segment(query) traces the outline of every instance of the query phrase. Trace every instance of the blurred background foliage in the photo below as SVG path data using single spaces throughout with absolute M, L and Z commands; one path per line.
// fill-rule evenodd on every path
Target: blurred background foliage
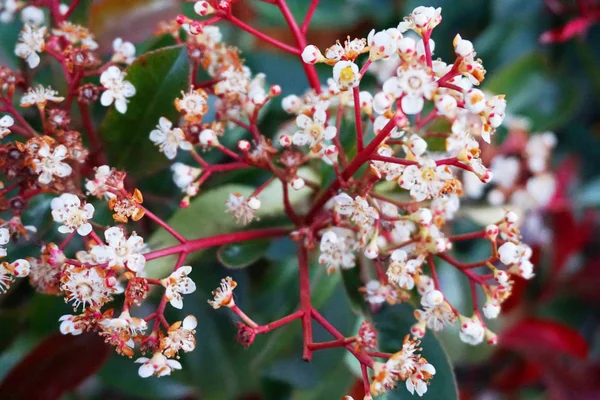
M 437 338 L 427 333 L 423 353 L 438 371 L 425 398 L 446 399 L 461 398 L 493 399 L 600 398 L 598 378 L 600 281 L 596 210 L 600 205 L 600 148 L 598 137 L 600 86 L 600 30 L 589 21 L 590 29 L 561 43 L 540 43 L 540 36 L 549 29 L 557 33 L 568 21 L 581 16 L 575 0 L 322 0 L 312 22 L 308 41 L 323 49 L 346 37 L 365 37 L 370 30 L 393 27 L 417 5 L 442 7 L 443 23 L 434 31 L 435 56 L 452 60 L 452 39 L 456 33 L 472 41 L 488 72 L 483 89 L 507 95 L 509 113 L 530 118 L 533 131 L 554 130 L 559 140 L 554 162 L 564 190 L 564 206 L 540 214 L 552 233 L 550 243 L 537 243 L 538 274 L 532 282 L 516 284 L 514 298 L 501 319 L 490 326 L 501 334 L 499 347 L 470 347 L 458 340 L 457 330 L 450 329 Z M 159 379 L 140 379 L 134 362 L 111 353 L 94 334 L 70 340 L 57 335 L 59 317 L 72 311 L 60 298 L 37 295 L 24 283 L 0 298 L 0 395 L 4 399 L 46 398 L 85 399 L 339 399 L 346 393 L 362 399 L 356 364 L 339 349 L 316 352 L 310 365 L 301 361 L 301 333 L 299 321 L 258 339 L 247 349 L 235 342 L 236 324 L 228 311 L 213 312 L 205 301 L 222 276 L 230 275 L 239 283 L 236 302 L 259 323 L 267 323 L 295 310 L 298 303 L 295 246 L 288 238 L 268 242 L 262 241 L 203 252 L 190 260 L 199 289 L 187 298 L 183 312 L 171 309 L 169 320 L 180 320 L 188 314 L 198 316 L 197 350 L 182 357 L 184 370 Z M 115 35 L 137 42 L 138 54 L 154 50 L 129 68 L 129 76 L 139 90 L 125 118 L 99 108 L 95 115 L 114 166 L 127 168 L 145 195 L 148 206 L 190 239 L 236 230 L 232 220 L 222 215 L 224 197 L 232 191 L 245 192 L 266 179 L 260 173 L 236 172 L 209 181 L 207 188 L 187 210 L 177 210 L 179 195 L 165 159 L 146 137 L 159 116 L 174 111 L 171 101 L 184 87 L 188 75 L 185 50 L 174 46 L 173 38 L 152 36 L 157 22 L 183 12 L 193 18 L 192 4 L 168 0 L 84 1 L 76 19 L 89 22 L 102 47 L 108 50 Z M 353 292 L 360 283 L 356 271 L 328 277 L 323 268 L 314 267 L 311 276 L 314 304 L 344 335 L 354 334 L 365 307 Z M 220 23 L 226 41 L 238 46 L 252 72 L 266 72 L 268 83 L 281 85 L 284 95 L 303 92 L 307 86 L 299 60 L 279 52 L 235 28 Z M 285 42 L 293 41 L 277 8 L 257 1 L 243 0 L 234 5 L 236 16 Z M 409 305 L 386 309 L 374 317 L 381 334 L 382 350 L 396 350 L 413 321 Z M 470 307 L 468 283 L 451 268 L 439 266 L 445 293 L 458 310 Z M 285 225 L 277 186 L 270 189 L 259 226 Z M 20 24 L 0 25 L 0 61 L 18 67 L 12 52 Z M 24 222 L 47 227 L 50 241 L 49 198 L 41 198 L 23 218 Z M 271 136 L 288 117 L 274 101 L 262 116 L 261 131 Z M 65 86 L 55 65 L 49 63 L 37 79 L 59 90 Z M 457 249 L 460 260 L 480 259 L 488 250 L 470 243 Z M 168 235 L 141 227 L 151 246 L 160 247 L 170 244 Z M 309 5 L 309 0 L 288 0 L 293 14 L 301 21 Z M 172 264 L 165 260 L 150 263 L 151 275 L 164 275 Z M 475 230 L 477 223 L 465 217 L 454 224 L 457 232 Z M 231 129 L 224 140 L 235 144 L 244 131 Z M 332 176 L 307 169 L 313 180 L 329 181 Z M 388 399 L 411 398 L 403 389 L 388 395 Z M 315 340 L 330 340 L 327 333 L 315 326 Z M 18 255 L 34 255 L 37 250 L 25 246 Z M 319 69 L 323 83 L 330 74 L 330 68 Z M 300 208 L 307 200 L 299 196 L 292 201 Z M 343 123 L 349 131 L 353 129 L 351 120 Z M 529 233 L 535 243 L 540 232 Z M 218 154 L 210 154 L 210 161 L 217 161 Z M 111 221 L 108 212 L 99 218 Z M 376 85 L 370 77 L 364 84 Z

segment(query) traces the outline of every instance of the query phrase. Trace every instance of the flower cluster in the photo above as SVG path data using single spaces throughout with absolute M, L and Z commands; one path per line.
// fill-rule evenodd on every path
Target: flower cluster
M 11 238 L 38 233 L 20 221 L 32 198 L 42 194 L 51 196 L 51 216 L 58 225 L 60 243 L 45 242 L 38 256 L 0 264 L 0 291 L 7 291 L 14 280 L 25 276 L 39 293 L 61 296 L 74 307 L 75 314 L 61 316 L 59 330 L 64 334 L 97 333 L 120 354 L 133 358 L 138 352 L 149 356 L 137 358 L 140 377 L 166 376 L 183 367 L 175 357 L 195 349 L 198 321 L 192 314 L 176 322 L 166 320 L 165 308 L 183 309 L 186 296 L 196 291 L 193 268 L 185 262 L 187 255 L 213 246 L 287 236 L 296 242 L 300 293 L 299 310 L 262 326 L 243 312 L 233 295 L 238 283 L 230 277 L 223 278 L 208 303 L 214 309 L 226 308 L 238 318 L 238 340 L 246 347 L 257 337 L 296 319 L 302 319 L 304 360 L 310 361 L 313 351 L 330 347 L 345 347 L 373 376 L 363 375 L 368 398 L 386 393 L 403 381 L 408 392 L 423 396 L 436 372 L 419 343 L 428 330 L 437 332 L 458 323 L 460 339 L 470 345 L 497 342 L 483 320 L 497 317 L 516 280 L 533 278 L 532 249 L 522 241 L 519 224 L 523 216 L 506 209 L 497 220 L 478 231 L 459 235 L 452 233 L 452 222 L 469 203 L 461 197 L 481 198 L 487 190 L 487 200 L 496 207 L 508 202 L 525 211 L 549 205 L 556 184 L 549 165 L 555 138 L 549 133 L 529 136 L 523 125 L 510 118 L 509 140 L 497 147 L 495 132 L 506 117 L 506 98 L 477 89 L 487 73 L 471 42 L 458 35 L 453 40 L 454 55 L 448 63 L 434 57 L 433 31 L 442 21 L 441 8 L 418 7 L 395 27 L 336 43 L 323 51 L 309 44 L 283 0 L 278 2 L 298 45 L 290 46 L 243 23 L 231 11 L 235 1 L 196 1 L 193 8 L 201 19 L 195 21 L 183 15 L 160 24 L 157 34 L 168 34 L 187 51 L 190 72 L 186 82 L 169 101 L 175 114 L 152 115 L 149 139 L 168 160 L 176 160 L 170 168 L 184 208 L 189 205 L 204 183 L 217 174 L 249 169 L 261 172 L 262 181 L 255 189 L 234 191 L 221 198 L 223 211 L 240 225 L 252 225 L 246 230 L 190 240 L 152 212 L 151 204 L 165 199 L 138 189 L 136 178 L 112 166 L 90 114 L 94 102 L 116 109 L 107 111 L 111 117 L 134 116 L 144 100 L 134 96 L 144 80 L 125 67 L 138 64 L 135 45 L 116 37 L 110 55 L 105 60 L 91 31 L 68 20 L 78 2 L 51 10 L 48 21 L 42 8 L 17 2 L 0 2 L 0 21 L 10 21 L 18 11 L 24 22 L 14 53 L 25 61 L 23 74 L 0 65 L 0 138 L 6 138 L 0 148 L 0 172 L 8 182 L 1 182 L 0 209 L 12 218 L 0 221 L 0 246 L 6 246 Z M 311 89 L 280 99 L 288 119 L 269 137 L 260 132 L 260 120 L 282 88 L 268 85 L 264 73 L 252 74 L 239 50 L 226 44 L 215 22 L 226 20 L 302 60 Z M 366 318 L 355 336 L 346 338 L 312 306 L 309 264 L 315 260 L 329 274 L 357 274 L 356 291 L 364 295 Z M 419 298 L 410 331 L 395 354 L 378 352 L 378 330 L 368 320 L 382 308 L 410 301 Z M 456 309 L 446 297 L 435 266 L 440 261 L 454 267 L 470 281 L 473 309 L 466 312 Z M 60 65 L 67 81 L 65 93 L 29 82 L 49 58 Z M 469 264 L 461 263 L 451 253 L 455 241 L 480 239 L 489 249 L 489 257 Z M 144 235 L 156 225 L 178 243 L 164 248 Z M 149 262 L 175 255 L 173 268 L 154 277 Z M 312 337 L 312 323 L 318 323 L 334 336 L 335 341 L 316 343 Z M 142 317 L 152 287 L 162 296 L 154 312 Z M 316 73 L 315 63 L 331 67 L 331 76 L 323 86 Z M 32 125 L 12 104 L 31 109 Z M 112 224 L 101 225 L 102 210 L 112 213 Z M 481 310 L 476 302 L 479 289 L 487 296 Z M 124 297 L 119 311 L 111 303 L 116 296 Z M 281 219 L 265 217 L 285 213 L 286 225 L 278 225 Z M 363 79 L 367 73 L 376 76 L 377 86 Z M 252 227 L 260 219 L 275 226 Z M 6 247 L 0 247 L 0 257 L 7 257 Z M 277 191 L 281 203 L 273 206 Z M 71 114 L 75 104 L 81 112 Z M 315 172 L 320 169 L 323 185 Z

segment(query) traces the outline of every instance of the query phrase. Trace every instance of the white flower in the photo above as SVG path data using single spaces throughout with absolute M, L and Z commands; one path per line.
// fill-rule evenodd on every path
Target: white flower
M 517 274 L 526 279 L 530 279 L 534 276 L 533 271 L 533 265 L 530 261 L 532 251 L 530 247 L 524 244 L 517 244 L 510 242 L 505 242 L 498 250 L 500 261 L 506 265 L 511 267 L 509 271 Z
M 445 221 L 452 220 L 454 216 L 459 209 L 460 205 L 460 200 L 458 195 L 454 194 L 450 194 L 437 198 L 432 201 L 430 206 L 433 213 L 434 220 L 439 221 Z
M 428 386 L 427 381 L 432 378 L 433 375 L 435 375 L 436 371 L 433 365 L 429 363 L 425 362 L 419 364 L 416 369 L 406 380 L 406 387 L 408 391 L 412 394 L 416 392 L 418 396 L 422 397 L 427 391 Z
M 60 327 L 59 329 L 62 334 L 65 335 L 69 334 L 74 335 L 80 335 L 83 331 L 83 326 L 78 323 L 78 316 L 70 315 L 64 315 L 59 318 L 60 323 Z
M 53 199 L 51 203 L 53 221 L 63 224 L 57 230 L 62 233 L 71 233 L 76 230 L 79 235 L 84 236 L 88 235 L 92 230 L 92 225 L 87 221 L 93 217 L 94 212 L 94 208 L 92 204 L 87 203 L 82 206 L 80 199 L 75 195 L 67 193 Z
M 118 332 L 123 331 L 127 332 L 129 335 L 134 336 L 141 334 L 147 329 L 147 324 L 145 320 L 140 318 L 132 317 L 128 311 L 123 311 L 119 317 L 115 318 L 105 319 L 101 321 L 101 325 L 103 325 L 106 329 Z
M 485 332 L 485 328 L 481 320 L 476 316 L 470 318 L 459 316 L 460 329 L 459 336 L 462 341 L 468 344 L 475 345 L 479 344 L 484 341 Z
M 108 107 L 114 102 L 116 107 L 117 111 L 123 114 L 127 111 L 127 99 L 135 95 L 136 91 L 135 87 L 128 81 L 124 80 L 126 74 L 117 67 L 115 66 L 110 66 L 107 70 L 102 73 L 99 81 L 106 90 L 103 93 L 100 100 L 102 105 Z
M 320 244 L 320 249 L 321 253 L 319 257 L 319 263 L 326 266 L 329 274 L 341 268 L 347 269 L 355 267 L 355 257 L 353 251 L 355 244 L 355 240 L 351 231 L 343 228 L 333 228 L 332 230 L 325 232 L 322 236 Z
M 352 88 L 358 86 L 360 82 L 360 72 L 358 66 L 354 63 L 350 61 L 341 60 L 336 63 L 333 68 L 333 77 L 338 87 L 342 90 Z
M 181 350 L 188 352 L 195 350 L 196 342 L 194 335 L 197 324 L 197 319 L 192 315 L 188 315 L 182 320 L 175 323 L 169 327 L 167 334 L 161 341 L 161 347 L 165 356 L 172 357 L 176 355 Z
M 299 146 L 310 145 L 312 153 L 318 153 L 322 150 L 324 141 L 333 139 L 336 135 L 337 131 L 334 126 L 324 126 L 327 122 L 327 116 L 326 111 L 327 107 L 327 103 L 318 103 L 312 118 L 301 113 L 296 119 L 296 124 L 301 129 L 294 133 L 292 140 L 295 145 Z
M 186 140 L 184 132 L 179 128 L 172 128 L 172 123 L 167 119 L 162 116 L 159 120 L 159 125 L 157 125 L 157 129 L 151 131 L 150 136 L 150 140 L 154 142 L 165 155 L 169 159 L 173 159 L 176 157 L 178 148 L 188 151 L 192 149 L 192 144 Z
M 374 207 L 370 206 L 367 200 L 361 196 L 357 196 L 353 199 L 347 193 L 342 193 L 334 197 L 337 212 L 342 215 L 349 215 L 354 223 L 363 227 L 371 227 L 374 223 L 375 220 L 379 219 L 379 213 Z
M 470 89 L 465 96 L 465 105 L 466 109 L 475 114 L 478 114 L 485 110 L 486 104 L 485 94 L 481 90 L 477 89 Z
M 108 165 L 104 165 L 96 168 L 95 175 L 93 180 L 87 180 L 85 186 L 88 194 L 98 197 L 104 196 L 107 198 L 117 197 L 114 193 L 109 192 L 109 187 L 107 183 L 113 173 L 111 169 Z
M 18 42 L 15 49 L 15 53 L 17 56 L 26 60 L 30 68 L 34 68 L 38 66 L 40 62 L 40 56 L 36 53 L 40 53 L 44 51 L 45 44 L 44 37 L 47 31 L 46 27 L 37 28 L 28 24 L 23 26 L 23 30 L 20 32 Z
M 441 165 L 437 167 L 435 162 L 431 159 L 422 159 L 419 166 L 413 165 L 407 166 L 404 170 L 402 175 L 398 182 L 401 187 L 410 191 L 410 195 L 417 201 L 422 201 L 426 199 L 439 197 L 445 185 L 446 181 L 452 179 L 452 174 L 448 166 Z
M 0 2 L 0 22 L 5 23 L 12 22 L 13 18 L 19 7 L 17 0 L 5 0 Z
M 512 188 L 519 176 L 521 169 L 519 160 L 515 157 L 507 157 L 499 155 L 493 158 L 491 164 L 491 169 L 494 176 L 493 182 L 506 189 Z
M 372 60 L 386 59 L 395 54 L 397 47 L 397 41 L 402 38 L 401 32 L 394 28 L 390 28 L 376 33 L 375 29 L 371 30 L 367 38 L 367 42 L 370 48 L 369 58 Z
M 237 285 L 237 282 L 230 277 L 227 277 L 221 280 L 220 285 L 214 292 L 212 290 L 213 300 L 208 300 L 208 302 L 214 309 L 218 309 L 221 307 L 232 307 L 236 305 L 233 298 L 233 291 Z
M 494 319 L 497 318 L 501 310 L 500 304 L 496 300 L 489 298 L 488 298 L 486 302 L 482 308 L 482 310 L 486 318 L 490 319 Z
M 120 63 L 131 64 L 135 60 L 135 56 L 136 50 L 134 45 L 130 42 L 123 41 L 123 38 L 116 38 L 113 42 L 113 49 L 114 53 L 112 58 L 112 62 L 116 63 Z
M 144 250 L 144 242 L 142 237 L 137 235 L 134 231 L 127 239 L 122 229 L 118 227 L 112 227 L 103 232 L 108 246 L 100 245 L 96 246 L 91 249 L 91 253 L 98 263 L 102 264 L 107 262 L 109 267 L 125 267 L 139 275 L 143 274 L 146 261 L 144 256 L 140 253 Z
M 304 49 L 302 53 L 302 59 L 304 63 L 309 64 L 314 64 L 319 61 L 320 61 L 324 58 L 322 54 L 318 48 L 316 46 L 312 45 L 307 45 Z
M 160 352 L 155 352 L 152 358 L 142 357 L 139 358 L 134 362 L 143 364 L 138 370 L 139 377 L 146 378 L 155 374 L 158 377 L 170 375 L 173 370 L 177 370 L 182 368 L 181 364 L 178 361 L 169 359 Z
M 57 103 L 63 101 L 64 97 L 59 96 L 57 91 L 53 90 L 49 87 L 45 89 L 42 85 L 38 85 L 36 88 L 30 87 L 21 99 L 20 104 L 23 107 L 29 107 L 35 105 L 39 107 L 45 107 L 49 101 Z
M 379 177 L 384 177 L 388 181 L 392 181 L 397 179 L 402 173 L 405 167 L 403 165 L 390 162 L 380 161 L 371 161 L 371 171 L 375 173 Z M 381 156 L 389 157 L 393 157 L 393 152 L 392 148 L 386 145 L 382 145 L 377 150 L 377 154 Z M 380 118 L 386 118 L 384 117 L 378 117 L 376 120 Z
M 446 326 L 452 323 L 455 319 L 455 314 L 449 305 L 445 300 L 443 294 L 438 290 L 434 289 L 427 292 L 421 299 L 421 305 L 423 306 L 423 310 L 415 310 L 415 317 L 426 324 L 427 328 L 437 331 L 441 330 Z
M 183 303 L 182 294 L 188 294 L 193 293 L 196 289 L 196 285 L 188 276 L 192 270 L 191 266 L 182 266 L 175 271 L 168 277 L 161 280 L 161 284 L 166 288 L 165 293 L 167 299 L 173 307 L 180 309 L 183 307 Z
M 411 29 L 421 33 L 421 32 L 430 30 L 436 27 L 442 21 L 441 12 L 441 8 L 437 8 L 421 6 L 414 9 L 410 15 L 404 18 L 404 21 L 399 23 L 398 29 L 401 33 Z
M 30 264 L 27 260 L 23 259 L 19 259 L 11 263 L 4 262 L 0 263 L 0 293 L 5 292 L 9 287 L 11 282 L 16 278 L 20 278 L 28 276 L 31 268 Z
M 453 43 L 455 52 L 457 56 L 463 57 L 468 57 L 473 54 L 474 50 L 473 43 L 468 40 L 464 40 L 458 33 L 454 39 Z
M 373 305 L 378 305 L 387 302 L 392 305 L 400 302 L 407 299 L 401 298 L 400 299 L 398 290 L 390 285 L 385 285 L 381 284 L 378 280 L 371 280 L 366 284 L 364 288 L 361 288 L 361 291 L 365 293 L 366 301 Z
M 296 114 L 301 108 L 303 104 L 303 101 L 298 96 L 294 95 L 288 95 L 281 100 L 282 108 L 288 113 L 292 114 Z
M 98 309 L 110 299 L 110 294 L 115 293 L 118 289 L 114 287 L 107 287 L 106 271 L 101 268 L 97 267 L 84 268 L 86 267 L 75 267 L 67 264 L 60 279 L 60 288 L 65 294 L 66 301 L 73 301 L 74 308 L 78 308 L 81 304 L 83 308 L 92 307 Z
M 397 76 L 388 79 L 383 85 L 383 92 L 390 93 L 396 98 L 401 98 L 401 106 L 403 112 L 410 115 L 419 113 L 423 108 L 425 99 L 431 100 L 435 91 L 437 88 L 437 84 L 429 72 L 425 67 L 418 66 L 405 69 L 399 67 L 397 71 Z
M 182 92 L 182 98 L 176 98 L 174 103 L 176 108 L 179 112 L 184 114 L 184 119 L 189 122 L 193 122 L 197 123 L 201 122 L 208 109 L 208 94 L 201 88 L 194 90 L 192 86 L 188 93 Z
M 255 217 L 256 209 L 252 208 L 249 203 L 250 199 L 246 202 L 245 197 L 238 193 L 231 193 L 228 199 L 225 203 L 226 207 L 226 212 L 232 214 L 237 223 L 245 225 L 251 222 Z
M 45 20 L 45 16 L 43 10 L 35 6 L 28 6 L 22 9 L 21 18 L 24 24 L 33 26 L 37 27 L 43 24 Z
M 544 207 L 548 204 L 555 194 L 557 184 L 556 179 L 551 173 L 544 173 L 531 177 L 526 184 L 526 189 L 528 193 L 536 202 L 539 206 Z
M 1 118 L 0 119 L 0 138 L 2 138 L 11 132 L 9 128 L 13 125 L 14 125 L 14 120 L 11 116 L 7 115 L 6 115 Z
M 0 258 L 6 257 L 7 253 L 6 249 L 3 247 L 1 247 L 9 243 L 10 239 L 10 231 L 6 228 L 0 228 L 0 254 Z
M 423 262 L 423 258 L 419 257 L 409 260 L 406 251 L 399 249 L 393 252 L 390 257 L 390 263 L 386 273 L 390 282 L 395 284 L 402 289 L 411 290 L 414 288 L 414 275 Z
M 415 134 L 414 134 L 410 136 L 406 142 L 407 146 L 414 155 L 419 156 L 423 155 L 427 150 L 427 143 L 424 139 L 419 136 Z
M 192 184 L 200 175 L 202 173 L 202 169 L 189 166 L 182 163 L 176 163 L 171 166 L 171 170 L 173 171 L 173 178 L 175 183 L 181 190 L 189 195 L 193 195 L 197 194 L 198 188 Z

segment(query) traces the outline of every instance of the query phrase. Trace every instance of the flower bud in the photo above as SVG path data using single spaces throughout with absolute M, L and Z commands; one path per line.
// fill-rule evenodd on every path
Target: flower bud
M 193 21 L 189 26 L 189 33 L 193 35 L 195 35 L 200 34 L 203 30 L 203 26 L 201 22 L 199 21 Z
M 282 90 L 280 86 L 278 85 L 272 85 L 269 90 L 269 96 L 274 97 L 274 96 L 278 96 L 281 94 Z
M 442 304 L 444 301 L 444 297 L 441 291 L 435 289 L 428 292 L 422 297 L 421 302 L 423 306 L 427 306 L 432 307 Z
M 467 57 L 473 53 L 474 49 L 473 45 L 471 41 L 462 39 L 458 33 L 455 37 L 453 42 L 456 55 L 460 57 Z
M 514 212 L 512 211 L 508 211 L 505 215 L 505 220 L 507 224 L 512 224 L 517 222 L 519 218 L 518 219 L 518 215 Z
M 416 284 L 418 292 L 421 296 L 423 296 L 430 291 L 435 289 L 435 287 L 433 279 L 426 275 L 422 274 L 421 273 L 416 280 Z
M 374 237 L 367 246 L 365 250 L 364 251 L 364 255 L 369 259 L 374 259 L 378 257 L 379 255 L 379 249 L 377 245 L 377 237 Z
M 296 177 L 291 181 L 291 185 L 294 190 L 298 190 L 302 189 L 305 185 L 305 181 L 300 177 Z
M 470 89 L 465 96 L 465 107 L 471 112 L 475 114 L 479 114 L 484 110 L 486 105 L 484 93 L 478 89 Z
M 182 14 L 178 14 L 176 18 L 176 22 L 180 25 L 181 25 L 185 24 L 189 22 L 189 20 L 186 16 Z
M 499 284 L 503 286 L 507 286 L 509 282 L 509 278 L 508 274 L 504 271 L 503 270 L 495 269 L 494 272 L 494 278 Z
M 496 241 L 497 236 L 499 232 L 499 230 L 498 226 L 494 224 L 489 224 L 491 225 L 486 226 L 485 231 L 486 237 L 490 240 L 492 241 Z
M 261 204 L 260 200 L 256 197 L 253 196 L 248 199 L 247 202 L 248 205 L 251 209 L 256 210 L 260 209 L 261 205 Z
M 209 129 L 205 129 L 200 133 L 199 138 L 200 144 L 203 146 L 218 146 L 219 144 L 218 138 L 216 134 L 213 130 Z
M 237 324 L 238 330 L 236 337 L 236 340 L 245 347 L 249 347 L 254 341 L 256 336 L 256 333 L 254 329 L 250 327 L 243 323 L 240 322 Z
M 249 151 L 251 146 L 249 141 L 245 140 L 241 140 L 239 141 L 238 142 L 238 149 L 243 152 L 247 152 Z
M 209 15 L 214 13 L 215 11 L 213 7 L 206 1 L 197 1 L 194 6 L 194 10 L 198 15 L 203 16 Z
M 416 44 L 415 40 L 409 37 L 403 37 L 402 39 L 398 40 L 397 45 L 398 50 L 400 53 L 401 57 L 411 56 L 415 53 L 416 49 Z
M 298 96 L 294 95 L 288 95 L 282 99 L 282 108 L 288 113 L 296 113 L 302 105 L 302 101 Z
M 485 334 L 485 338 L 488 344 L 490 344 L 494 345 L 498 343 L 498 336 L 493 332 L 488 329 L 486 329 Z
M 393 95 L 382 92 L 379 92 L 374 96 L 373 101 L 373 108 L 377 113 L 382 114 L 388 109 L 392 106 L 394 99 Z
M 329 145 L 325 150 L 325 157 L 326 157 L 333 163 L 337 163 L 338 155 L 339 153 L 337 147 L 334 145 Z
M 408 146 L 413 153 L 418 156 L 424 154 L 427 149 L 427 142 L 419 136 L 417 135 L 413 135 L 409 138 L 408 145 Z
M 426 320 L 421 320 L 416 323 L 412 325 L 410 331 L 413 336 L 420 339 L 424 337 L 425 336 L 426 324 Z
M 292 144 L 292 140 L 290 136 L 285 134 L 283 134 L 279 136 L 279 143 L 282 147 L 286 148 L 291 146 Z
M 491 298 L 488 298 L 486 302 L 482 308 L 482 310 L 486 318 L 490 319 L 494 319 L 497 318 L 501 310 L 501 308 L 497 301 Z
M 313 45 L 309 45 L 304 48 L 304 49 L 302 53 L 302 59 L 304 63 L 309 64 L 314 64 L 323 59 L 323 55 L 317 47 Z
M 412 220 L 424 226 L 428 226 L 431 224 L 432 220 L 432 214 L 430 210 L 425 208 L 421 208 L 417 210 L 417 211 L 410 215 L 411 220 Z

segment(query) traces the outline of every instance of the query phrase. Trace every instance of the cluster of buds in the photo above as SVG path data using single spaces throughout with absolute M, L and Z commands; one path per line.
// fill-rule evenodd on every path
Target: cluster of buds
M 121 354 L 132 358 L 137 350 L 152 357 L 138 357 L 140 377 L 163 376 L 181 368 L 179 353 L 195 350 L 198 321 L 192 315 L 170 324 L 163 314 L 167 305 L 182 310 L 184 297 L 196 290 L 191 266 L 183 265 L 187 254 L 215 245 L 288 235 L 297 242 L 300 295 L 300 310 L 261 326 L 241 310 L 232 296 L 237 283 L 229 277 L 222 280 L 208 304 L 214 309 L 229 308 L 242 322 L 238 322 L 238 340 L 248 347 L 258 334 L 264 334 L 296 319 L 301 319 L 304 339 L 303 358 L 310 361 L 313 350 L 345 346 L 372 375 L 364 374 L 365 386 L 373 396 L 382 395 L 404 380 L 407 391 L 423 396 L 436 370 L 425 358 L 419 342 L 428 329 L 437 332 L 459 321 L 461 340 L 469 344 L 495 343 L 497 336 L 486 327 L 484 319 L 496 318 L 516 279 L 532 279 L 531 248 L 522 242 L 517 213 L 506 210 L 502 218 L 478 232 L 453 236 L 450 222 L 457 217 L 464 191 L 470 198 L 484 195 L 482 185 L 492 182 L 487 199 L 496 206 L 508 200 L 529 209 L 547 205 L 555 184 L 547 163 L 555 140 L 551 134 L 533 135 L 520 146 L 505 146 L 488 158 L 485 150 L 505 117 L 505 96 L 486 93 L 476 87 L 484 80 L 485 70 L 470 41 L 456 35 L 452 64 L 433 58 L 435 47 L 431 32 L 441 23 L 441 8 L 419 7 L 395 27 L 333 44 L 323 52 L 309 44 L 283 0 L 277 2 L 297 41 L 295 48 L 252 28 L 231 15 L 231 1 L 195 1 L 194 9 L 202 21 L 181 16 L 160 24 L 157 34 L 169 33 L 187 49 L 190 66 L 189 86 L 172 102 L 179 115 L 175 121 L 156 114 L 157 125 L 148 137 L 170 161 L 186 153 L 199 165 L 172 164 L 175 185 L 185 194 L 180 206 L 186 207 L 211 175 L 252 167 L 271 176 L 250 194 L 231 193 L 224 201 L 224 211 L 242 226 L 258 220 L 262 192 L 274 182 L 282 184 L 284 212 L 295 227 L 256 229 L 189 241 L 143 205 L 142 191 L 130 186 L 126 173 L 107 165 L 87 108 L 95 101 L 125 114 L 136 91 L 122 67 L 135 61 L 135 45 L 116 38 L 110 59 L 102 60 L 95 39 L 88 29 L 68 21 L 73 5 L 53 10 L 48 27 L 43 9 L 32 6 L 0 9 L 0 19 L 9 20 L 19 10 L 25 23 L 14 52 L 33 70 L 42 64 L 42 53 L 59 62 L 70 86 L 63 96 L 47 86 L 27 86 L 19 73 L 0 65 L 0 137 L 19 135 L 23 140 L 2 143 L 0 171 L 11 183 L 1 190 L 1 210 L 13 213 L 11 219 L 0 227 L 0 246 L 28 232 L 19 219 L 30 198 L 43 193 L 54 194 L 51 214 L 65 240 L 59 244 L 47 243 L 38 256 L 0 264 L 0 291 L 7 291 L 12 280 L 28 276 L 36 291 L 63 297 L 78 313 L 60 318 L 60 332 L 73 335 L 96 331 Z M 408 302 L 413 294 L 421 297 L 412 328 L 395 354 L 377 352 L 377 330 L 365 321 L 354 337 L 345 338 L 311 304 L 309 272 L 310 252 L 317 247 L 318 261 L 331 274 L 359 267 L 364 298 L 374 313 L 384 306 Z M 282 90 L 278 85 L 267 87 L 265 74 L 252 74 L 237 49 L 224 43 L 216 22 L 226 20 L 302 60 L 311 88 L 302 94 L 286 96 L 280 104 L 290 118 L 272 139 L 259 132 L 259 113 Z M 457 268 L 470 281 L 473 309 L 463 315 L 445 298 L 434 260 L 441 260 Z M 148 248 L 143 237 L 124 224 L 147 218 L 174 237 L 180 244 L 158 250 Z M 468 265 L 449 255 L 455 241 L 476 239 L 489 242 L 490 257 Z M 146 277 L 147 261 L 178 254 L 172 273 L 160 279 Z M 22 90 L 20 107 L 37 107 L 43 131 L 39 134 L 13 107 L 13 98 Z M 100 226 L 93 220 L 96 208 L 85 200 L 89 195 L 112 211 L 115 226 Z M 135 316 L 153 286 L 163 292 L 157 310 L 143 318 Z M 328 167 L 334 177 L 327 188 L 301 175 L 301 169 Z M 354 121 L 355 152 L 342 143 L 340 130 L 344 119 Z M 316 344 L 312 339 L 312 322 L 320 324 L 337 340 Z M 78 102 L 86 133 L 71 130 L 72 101 Z M 221 143 L 233 126 L 248 133 L 232 149 Z M 290 190 L 307 192 L 308 211 L 292 205 Z M 316 74 L 315 63 L 331 66 L 331 78 L 322 86 Z M 366 89 L 361 81 L 366 73 L 376 75 L 379 87 Z M 70 258 L 66 248 L 79 235 L 84 246 Z M 228 160 L 221 164 L 208 163 L 207 152 L 219 152 Z M 109 306 L 114 296 L 126 298 L 119 313 Z M 478 287 L 488 299 L 480 311 L 477 301 Z M 434 147 L 430 138 L 445 138 L 443 149 Z M 198 70 L 203 69 L 210 79 L 198 81 Z M 99 85 L 84 82 L 84 77 L 98 77 Z M 446 131 L 432 130 L 434 126 L 447 126 Z M 0 256 L 8 256 L 3 246 Z

